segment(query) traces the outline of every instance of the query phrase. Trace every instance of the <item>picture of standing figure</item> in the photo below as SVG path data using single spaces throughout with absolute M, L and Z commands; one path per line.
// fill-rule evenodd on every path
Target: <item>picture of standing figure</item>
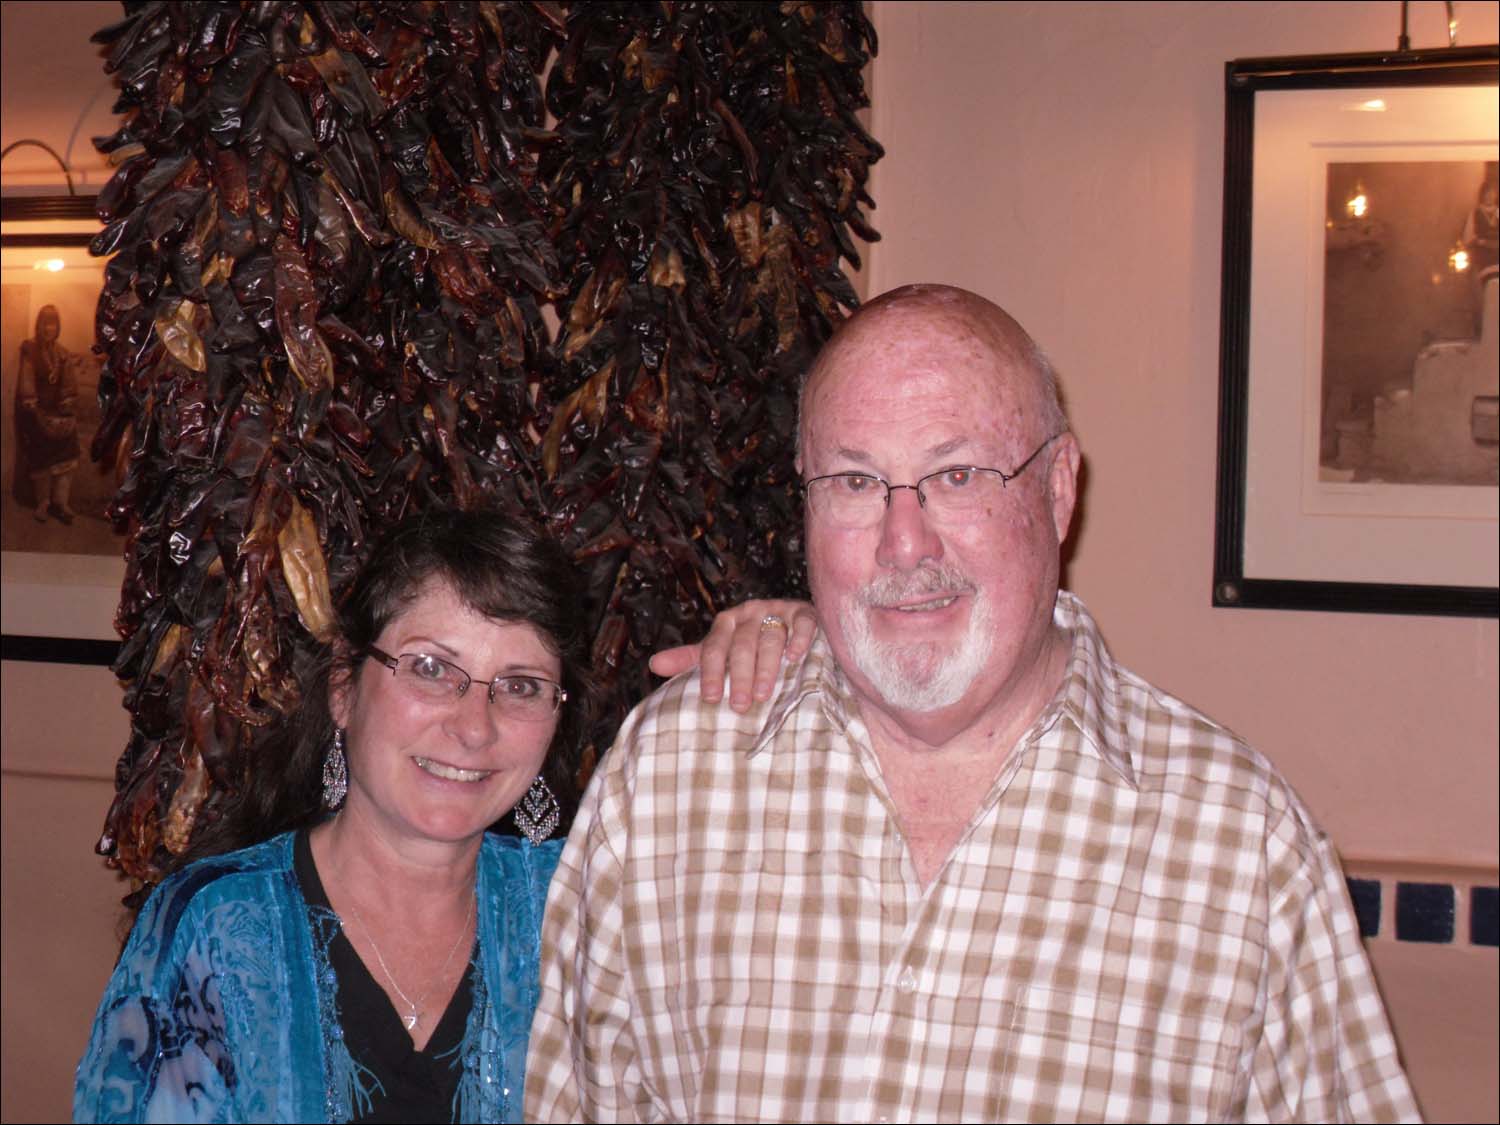
M 1495 181 L 1492 164 L 1491 170 L 1480 187 L 1478 201 L 1466 218 L 1461 240 L 1469 256 L 1468 268 L 1475 276 L 1500 263 L 1500 185 Z
M 90 449 L 101 420 L 98 394 L 103 357 L 94 352 L 94 315 L 102 281 L 102 268 L 83 257 L 87 250 L 66 245 L 54 248 L 5 247 L 0 292 L 0 445 L 0 547 L 4 551 L 7 582 L 15 582 L 27 567 L 36 567 L 39 580 L 51 581 L 74 563 L 62 559 L 105 558 L 117 566 L 124 538 L 113 530 L 107 509 L 118 483 L 115 464 L 97 465 L 91 460 Z M 69 263 L 61 269 L 53 266 L 58 258 Z
M 16 463 L 12 489 L 17 501 L 32 508 L 36 521 L 45 523 L 50 516 L 70 526 L 77 515 L 70 504 L 73 480 L 81 456 L 77 415 L 78 395 L 77 358 L 60 344 L 61 320 L 55 305 L 45 305 L 38 311 L 33 337 L 22 342 L 14 406 Z

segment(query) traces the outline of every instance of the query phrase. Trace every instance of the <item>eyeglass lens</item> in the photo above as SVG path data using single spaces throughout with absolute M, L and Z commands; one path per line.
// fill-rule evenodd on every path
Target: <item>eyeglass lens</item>
M 449 661 L 424 653 L 404 653 L 394 659 L 393 675 L 404 688 L 420 698 L 435 702 L 455 699 L 464 694 L 474 681 L 467 672 Z M 490 701 L 505 713 L 519 718 L 542 719 L 554 714 L 565 695 L 551 681 L 531 676 L 501 676 L 483 685 Z
M 878 522 L 886 512 L 888 491 L 914 487 L 928 516 L 940 521 L 972 519 L 981 515 L 997 502 L 1005 487 L 1004 479 L 998 471 L 975 468 L 960 468 L 947 470 L 922 478 L 913 486 L 890 485 L 873 475 L 845 474 L 817 478 L 809 484 L 809 500 L 818 512 L 847 525 L 868 526 Z

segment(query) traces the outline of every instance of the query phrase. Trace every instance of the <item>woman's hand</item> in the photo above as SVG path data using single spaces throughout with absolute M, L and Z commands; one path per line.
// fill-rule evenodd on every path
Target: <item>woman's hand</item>
M 728 673 L 730 708 L 743 714 L 755 702 L 769 699 L 784 661 L 794 662 L 803 658 L 819 630 L 816 615 L 810 603 L 787 600 L 752 600 L 718 613 L 707 636 L 700 643 L 663 650 L 650 657 L 649 667 L 658 676 L 671 677 L 698 665 L 703 701 L 717 703 L 723 698 L 726 668 Z

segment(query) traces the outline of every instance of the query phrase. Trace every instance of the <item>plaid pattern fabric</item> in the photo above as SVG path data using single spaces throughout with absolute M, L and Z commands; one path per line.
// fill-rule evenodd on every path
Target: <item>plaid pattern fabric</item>
M 822 642 L 783 679 L 776 697 L 746 716 L 701 703 L 693 675 L 673 681 L 634 712 L 586 797 L 551 890 L 544 928 L 540 1006 L 533 1026 L 526 1089 L 527 1119 L 565 1121 L 1417 1120 L 1333 850 L 1276 770 L 1232 734 L 1113 663 L 1081 602 L 1062 593 L 1055 618 L 1072 636 L 1071 659 L 1058 694 L 1016 747 L 945 866 L 924 891 L 902 841 L 856 705 Z

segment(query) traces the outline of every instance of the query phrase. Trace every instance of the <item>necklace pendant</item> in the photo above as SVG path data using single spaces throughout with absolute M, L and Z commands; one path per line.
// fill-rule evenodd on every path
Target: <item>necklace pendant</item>
M 406 1030 L 410 1031 L 414 1029 L 420 1018 L 419 1014 L 414 1010 L 408 1014 L 401 1017 L 403 1025 L 405 1026 Z

